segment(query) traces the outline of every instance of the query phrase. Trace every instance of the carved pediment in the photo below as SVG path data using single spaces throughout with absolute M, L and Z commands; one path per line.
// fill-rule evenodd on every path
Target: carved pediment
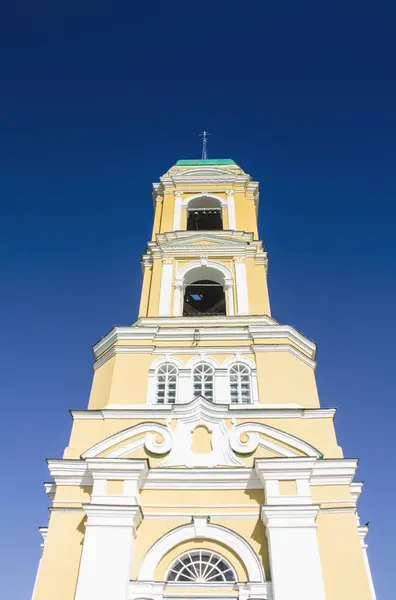
M 166 425 L 154 422 L 143 422 L 111 436 L 95 445 L 83 454 L 82 458 L 104 457 L 109 458 L 121 458 L 130 457 L 134 451 L 143 448 L 151 454 L 158 455 L 166 455 L 157 466 L 189 467 L 244 466 L 240 456 L 254 453 L 261 446 L 270 456 L 287 457 L 299 457 L 304 456 L 321 457 L 321 453 L 309 444 L 292 435 L 262 423 L 254 422 L 236 424 L 235 419 L 230 420 L 229 406 L 215 404 L 200 396 L 188 404 L 177 404 L 172 407 L 172 414 L 167 420 Z
M 246 241 L 232 239 L 228 239 L 223 236 L 222 237 L 214 235 L 192 235 L 170 241 L 159 240 L 158 243 L 161 248 L 166 249 L 177 249 L 183 247 L 190 247 L 191 245 L 204 247 L 208 245 L 220 248 L 225 248 L 240 249 L 246 247 L 247 243 Z

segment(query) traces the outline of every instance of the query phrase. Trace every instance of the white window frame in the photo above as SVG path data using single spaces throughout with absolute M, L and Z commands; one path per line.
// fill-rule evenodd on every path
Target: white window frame
M 235 406 L 248 406 L 253 403 L 252 382 L 251 370 L 248 365 L 241 361 L 233 363 L 228 369 L 228 375 L 229 393 L 230 405 Z M 233 373 L 231 371 L 237 367 L 241 367 L 246 370 L 246 373 L 248 377 L 248 382 L 249 402 L 243 402 L 243 398 L 241 376 L 241 372 Z M 237 402 L 232 402 L 232 392 L 231 388 L 233 383 L 236 383 L 231 380 L 231 376 L 238 376 L 237 385 Z

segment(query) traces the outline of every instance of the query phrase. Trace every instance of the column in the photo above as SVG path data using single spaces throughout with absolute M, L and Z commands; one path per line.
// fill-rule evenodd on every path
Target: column
M 370 565 L 367 552 L 368 545 L 365 541 L 365 538 L 368 532 L 368 527 L 359 525 L 358 530 L 363 556 L 364 563 L 368 580 L 372 600 L 376 600 L 376 595 L 373 581 L 371 571 Z
M 160 287 L 159 314 L 159 316 L 170 316 L 171 296 L 172 285 L 173 271 L 173 261 L 172 257 L 167 259 L 163 259 L 162 264 L 161 289 Z
M 147 460 L 135 460 L 127 463 L 122 459 L 87 459 L 88 468 L 93 477 L 93 490 L 91 503 L 82 505 L 87 517 L 85 534 L 75 599 L 77 600 L 126 600 L 128 591 L 136 530 L 142 518 L 141 510 L 138 504 L 138 496 L 139 490 L 147 473 Z
M 215 368 L 214 377 L 214 387 L 215 391 L 214 398 L 214 402 L 218 404 L 229 404 L 230 402 L 229 382 L 228 375 L 228 370 L 221 368 Z
M 274 600 L 325 600 L 325 595 L 317 534 L 316 518 L 320 507 L 312 503 L 309 483 L 316 460 L 316 458 L 255 459 L 255 469 L 264 487 L 266 504 L 261 508 L 261 518 L 265 525 L 268 542 Z
M 175 192 L 174 212 L 173 227 L 173 231 L 177 231 L 181 229 L 181 222 L 182 200 L 182 193 L 180 192 Z
M 90 504 L 83 506 L 87 516 L 86 530 L 75 599 L 76 600 L 126 600 L 127 597 L 134 541 L 137 527 L 142 517 L 140 506 L 126 506 Z
M 261 517 L 265 525 L 268 541 L 274 600 L 325 600 L 325 595 L 315 522 L 319 507 L 314 505 L 306 506 L 266 506 L 262 507 Z
M 235 267 L 235 273 L 238 311 L 237 312 L 238 315 L 242 315 L 249 314 L 248 293 L 246 270 L 246 266 L 243 258 L 236 256 L 234 265 Z
M 233 288 L 233 284 L 232 280 L 225 279 L 224 287 L 226 294 L 226 299 L 227 315 L 232 317 L 235 313 L 234 305 Z
M 182 305 L 181 307 L 183 288 L 183 281 L 181 280 L 177 280 L 176 278 L 174 287 L 173 308 L 173 316 L 178 316 L 182 315 Z
M 226 192 L 227 194 L 227 198 L 228 220 L 228 229 L 231 230 L 235 230 L 236 228 L 235 208 L 234 197 L 234 192 L 235 191 L 231 190 Z

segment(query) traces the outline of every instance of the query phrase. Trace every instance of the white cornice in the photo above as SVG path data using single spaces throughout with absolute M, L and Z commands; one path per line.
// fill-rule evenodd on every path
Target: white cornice
M 108 360 L 117 354 L 142 353 L 147 353 L 164 355 L 171 354 L 187 355 L 194 354 L 198 355 L 203 353 L 210 354 L 240 353 L 273 352 L 289 352 L 298 358 L 303 362 L 312 368 L 315 368 L 316 362 L 310 359 L 302 352 L 290 344 L 262 344 L 264 345 L 238 346 L 209 346 L 190 347 L 182 346 L 157 347 L 151 346 L 133 346 L 129 345 L 117 346 L 113 346 L 100 357 L 93 365 L 94 371 L 101 366 Z
M 315 361 L 316 345 L 290 326 L 278 324 L 270 318 L 265 316 L 260 317 L 248 316 L 243 318 L 239 317 L 227 317 L 210 319 L 181 317 L 149 318 L 140 319 L 133 325 L 129 327 L 116 327 L 100 340 L 93 348 L 95 358 L 101 360 L 95 364 L 96 368 L 116 353 L 142 352 L 169 353 L 220 352 L 219 347 L 188 347 L 184 345 L 178 348 L 174 343 L 178 341 L 186 342 L 193 342 L 198 328 L 201 341 L 248 341 L 251 345 L 244 347 L 227 347 L 230 352 L 262 352 L 287 351 L 292 353 L 314 369 Z M 119 340 L 150 340 L 153 345 L 142 346 L 136 345 L 116 345 Z M 274 344 L 256 343 L 254 341 L 266 339 L 280 339 L 291 342 Z M 154 346 L 155 342 L 165 342 L 172 342 L 172 346 L 168 348 L 162 348 Z M 110 349 L 111 353 L 106 355 Z
M 101 410 L 70 410 L 72 417 L 76 420 L 127 419 L 154 418 L 165 419 L 172 414 L 172 406 L 168 405 L 146 404 L 134 404 L 132 405 L 113 405 Z M 288 406 L 284 407 L 281 405 L 268 407 L 267 405 L 252 405 L 241 408 L 237 406 L 229 405 L 229 416 L 233 418 L 251 418 L 258 419 L 297 418 L 306 419 L 329 418 L 333 419 L 337 409 L 329 408 L 307 409 L 299 407 L 297 408 Z
M 363 483 L 362 481 L 358 481 L 356 482 L 352 482 L 350 485 L 350 491 L 352 498 L 356 504 L 357 504 L 363 488 Z
M 235 467 L 233 468 L 157 468 L 149 469 L 143 488 L 153 489 L 262 489 L 262 485 L 254 469 L 249 467 Z M 357 464 L 357 459 L 314 459 L 310 485 L 337 485 L 350 484 L 355 472 Z M 93 479 L 90 471 L 88 462 L 84 460 L 50 459 L 48 464 L 51 475 L 57 485 L 92 485 Z M 270 461 L 276 461 L 276 468 L 280 467 L 284 460 L 289 472 L 295 479 L 301 470 L 303 458 L 297 457 L 295 458 L 266 459 Z M 114 470 L 116 476 L 118 468 L 127 468 L 133 470 L 135 461 L 131 459 L 113 459 Z M 108 474 L 111 474 L 110 463 L 107 461 Z M 293 472 L 293 460 L 297 468 Z

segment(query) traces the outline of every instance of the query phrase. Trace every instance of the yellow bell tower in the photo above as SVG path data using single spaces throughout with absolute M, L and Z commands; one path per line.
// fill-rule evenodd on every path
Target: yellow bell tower
M 230 159 L 180 160 L 153 185 L 154 214 L 153 235 L 142 258 L 143 282 L 138 320 L 131 326 L 114 328 L 94 345 L 94 378 L 87 410 L 74 410 L 70 442 L 61 459 L 47 460 L 53 482 L 45 485 L 51 503 L 48 527 L 41 528 L 44 544 L 32 600 L 197 600 L 373 600 L 375 596 L 364 540 L 368 528 L 360 526 L 356 507 L 363 483 L 353 481 L 358 460 L 345 458 L 334 433 L 334 408 L 320 408 L 315 379 L 315 344 L 292 327 L 278 323 L 271 317 L 267 285 L 267 256 L 257 232 L 258 184 Z

